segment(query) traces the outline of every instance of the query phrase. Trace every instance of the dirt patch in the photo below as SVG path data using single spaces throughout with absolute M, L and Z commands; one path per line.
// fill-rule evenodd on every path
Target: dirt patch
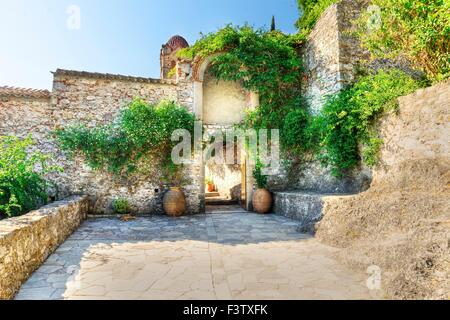
M 388 172 L 375 178 L 369 190 L 356 196 L 342 199 L 328 200 L 324 207 L 324 218 L 318 226 L 317 237 L 321 241 L 334 246 L 344 248 L 339 255 L 340 260 L 351 266 L 365 270 L 370 265 L 380 266 L 382 273 L 382 285 L 387 297 L 397 299 L 450 299 L 450 162 L 448 158 L 407 160 L 391 167 Z

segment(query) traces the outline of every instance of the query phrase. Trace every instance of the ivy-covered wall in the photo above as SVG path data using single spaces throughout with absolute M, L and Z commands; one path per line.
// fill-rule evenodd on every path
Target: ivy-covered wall
M 367 53 L 363 51 L 357 38 L 348 33 L 354 29 L 353 21 L 358 18 L 363 9 L 367 8 L 369 2 L 365 0 L 342 0 L 326 9 L 309 35 L 306 43 L 302 51 L 302 55 L 304 60 L 305 74 L 303 86 L 303 93 L 314 113 L 318 113 L 323 105 L 325 100 L 325 96 L 336 93 L 346 86 L 354 81 L 358 65 L 360 60 L 369 58 Z
M 51 132 L 58 128 L 63 128 L 70 124 L 82 123 L 90 127 L 111 122 L 120 110 L 138 96 L 148 103 L 156 103 L 163 99 L 170 99 L 192 111 L 193 107 L 193 84 L 189 82 L 180 82 L 176 84 L 172 81 L 149 79 L 81 72 L 58 70 L 54 75 L 53 91 L 48 98 L 36 98 L 31 96 L 19 97 L 12 95 L 1 97 L 0 104 L 0 135 L 15 135 L 21 137 L 31 134 L 37 142 L 36 148 L 54 154 L 53 162 L 63 167 L 64 172 L 55 174 L 50 178 L 58 185 L 52 192 L 57 199 L 74 194 L 86 194 L 90 196 L 92 205 L 91 212 L 97 214 L 112 213 L 111 202 L 117 198 L 127 198 L 137 213 L 162 213 L 162 198 L 166 187 L 159 178 L 159 168 L 155 166 L 148 175 L 151 179 L 137 176 L 126 179 L 117 178 L 110 174 L 90 169 L 82 158 L 67 159 L 62 153 L 51 136 Z M 193 183 L 184 188 L 187 200 L 187 213 L 196 213 L 202 211 L 204 195 L 199 187 L 205 185 L 200 179 L 200 166 L 186 166 L 183 175 Z
M 368 5 L 368 0 L 343 0 L 327 8 L 315 25 L 301 51 L 305 70 L 302 85 L 302 94 L 306 99 L 309 107 L 314 114 L 318 114 L 324 105 L 327 95 L 335 94 L 354 82 L 361 60 L 368 58 L 367 53 L 361 49 L 359 41 L 349 33 L 354 27 L 354 21 Z M 355 193 L 367 189 L 371 180 L 371 169 L 363 167 L 358 168 L 344 177 L 337 178 L 332 175 L 329 169 L 323 167 L 319 162 L 314 160 L 310 161 L 304 159 L 297 164 L 294 163 L 288 171 L 282 169 L 279 175 L 269 178 L 269 187 L 274 190 L 303 190 L 321 193 Z

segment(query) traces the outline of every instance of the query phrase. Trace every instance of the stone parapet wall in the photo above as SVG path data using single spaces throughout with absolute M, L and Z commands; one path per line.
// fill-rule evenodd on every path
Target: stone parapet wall
M 81 196 L 74 196 L 64 200 L 45 206 L 40 209 L 19 217 L 7 219 L 0 221 L 0 299 L 11 299 L 23 283 L 70 234 L 74 231 L 87 216 L 89 206 L 87 197 Z

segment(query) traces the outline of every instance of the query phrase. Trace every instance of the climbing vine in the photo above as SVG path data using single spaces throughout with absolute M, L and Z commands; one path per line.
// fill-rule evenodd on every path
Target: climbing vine
M 215 33 L 204 35 L 193 47 L 182 50 L 180 56 L 192 58 L 196 56 L 204 57 L 220 52 L 212 61 L 210 68 L 213 74 L 220 80 L 241 81 L 246 89 L 260 92 L 260 106 L 247 114 L 242 123 L 243 128 L 264 129 L 280 129 L 281 147 L 285 158 L 320 159 L 324 165 L 330 166 L 334 175 L 339 176 L 357 166 L 362 159 L 367 165 L 375 165 L 382 142 L 376 132 L 376 121 L 386 110 L 395 109 L 397 97 L 408 94 L 422 85 L 400 70 L 382 71 L 361 77 L 356 84 L 333 96 L 329 96 L 323 109 L 319 115 L 311 115 L 302 97 L 299 86 L 302 76 L 302 64 L 297 49 L 304 39 L 302 35 L 286 35 L 276 31 L 255 30 L 249 26 L 235 27 L 229 25 Z M 255 171 L 255 177 L 261 179 L 261 163 Z
M 163 177 L 172 183 L 181 183 L 178 168 L 172 161 L 171 156 L 172 147 L 177 143 L 171 141 L 172 132 L 177 129 L 185 129 L 192 133 L 194 129 L 195 116 L 186 109 L 170 101 L 163 101 L 156 105 L 147 104 L 142 100 L 136 98 L 130 105 L 123 109 L 115 120 L 111 123 L 90 128 L 83 124 L 78 124 L 56 130 L 54 134 L 61 148 L 71 156 L 80 153 L 84 156 L 89 166 L 94 169 L 107 171 L 116 175 L 126 176 L 135 172 L 139 172 L 148 175 L 150 168 L 158 164 L 161 165 Z
M 305 105 L 301 102 L 300 86 L 302 71 L 302 63 L 298 50 L 303 40 L 302 35 L 287 35 L 276 30 L 268 31 L 253 28 L 247 25 L 241 27 L 228 25 L 215 33 L 205 35 L 191 47 L 179 51 L 179 56 L 187 58 L 204 57 L 219 53 L 212 61 L 209 69 L 216 78 L 222 80 L 241 82 L 244 88 L 250 91 L 258 92 L 260 97 L 260 106 L 247 114 L 242 124 L 243 129 L 251 128 L 256 130 L 263 129 L 282 129 L 285 117 L 291 110 L 304 109 Z M 259 180 L 264 179 L 260 174 L 256 174 Z

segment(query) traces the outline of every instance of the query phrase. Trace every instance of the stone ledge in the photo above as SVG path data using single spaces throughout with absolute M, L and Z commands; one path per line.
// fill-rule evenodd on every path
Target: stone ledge
M 8 219 L 0 221 L 0 299 L 11 299 L 23 283 L 46 259 L 80 224 L 87 216 L 89 206 L 87 197 L 83 196 L 75 196 L 56 202 L 22 216 Z
M 274 213 L 279 214 L 292 219 L 300 221 L 299 231 L 307 233 L 315 233 L 315 224 L 323 218 L 323 208 L 326 201 L 330 199 L 334 199 L 351 196 L 344 194 L 326 194 L 303 191 L 290 191 L 286 192 L 274 192 L 274 205 L 273 209 Z

